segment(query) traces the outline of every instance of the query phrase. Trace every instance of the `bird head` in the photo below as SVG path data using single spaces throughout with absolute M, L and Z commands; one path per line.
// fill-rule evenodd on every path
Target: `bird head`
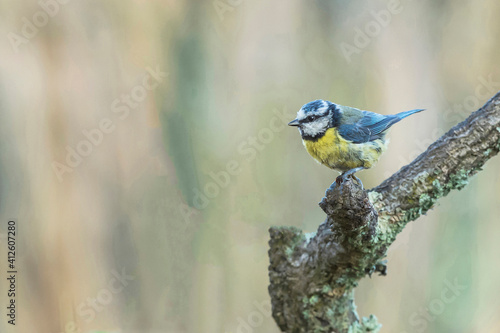
M 325 133 L 327 129 L 335 126 L 335 120 L 337 117 L 338 110 L 336 104 L 323 100 L 316 100 L 306 104 L 298 111 L 296 119 L 287 124 L 290 126 L 297 126 L 303 138 L 316 139 L 320 137 Z

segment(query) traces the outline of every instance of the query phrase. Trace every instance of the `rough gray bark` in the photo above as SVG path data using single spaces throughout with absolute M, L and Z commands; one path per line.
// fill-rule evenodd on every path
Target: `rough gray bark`
M 462 189 L 468 182 L 468 178 L 478 172 L 486 161 L 498 153 L 500 149 L 500 93 L 499 92 L 480 109 L 445 134 L 410 164 L 404 167 L 378 186 L 365 192 L 352 180 L 345 182 L 341 190 L 334 182 L 319 205 L 328 216 L 315 233 L 306 234 L 294 227 L 272 227 L 270 231 L 269 270 L 270 284 L 269 289 L 275 321 L 283 332 L 293 333 L 306 332 L 376 332 L 381 328 L 375 316 L 359 319 L 354 304 L 353 291 L 360 279 L 375 272 L 385 275 L 386 266 L 383 262 L 387 249 L 408 222 L 413 221 L 433 207 L 436 201 L 454 189 Z

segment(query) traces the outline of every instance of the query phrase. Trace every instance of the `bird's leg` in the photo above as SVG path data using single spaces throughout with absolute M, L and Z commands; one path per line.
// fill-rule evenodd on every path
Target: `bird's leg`
M 345 172 L 340 176 L 344 182 L 346 180 L 348 176 L 350 176 L 355 179 L 360 184 L 362 189 L 364 189 L 364 187 L 361 180 L 353 174 L 356 172 L 364 169 L 364 167 L 358 167 L 349 170 Z

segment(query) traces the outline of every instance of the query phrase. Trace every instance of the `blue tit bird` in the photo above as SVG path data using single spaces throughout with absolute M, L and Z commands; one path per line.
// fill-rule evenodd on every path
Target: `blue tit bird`
M 298 127 L 304 145 L 309 154 L 320 163 L 341 173 L 336 182 L 345 181 L 348 176 L 355 178 L 363 188 L 362 182 L 353 174 L 358 171 L 373 167 L 387 148 L 388 140 L 384 137 L 390 127 L 401 120 L 415 113 L 423 111 L 425 109 L 418 109 L 402 112 L 395 115 L 383 115 L 347 106 L 340 105 L 324 100 L 315 100 L 304 105 L 297 113 L 297 118 L 287 124 Z

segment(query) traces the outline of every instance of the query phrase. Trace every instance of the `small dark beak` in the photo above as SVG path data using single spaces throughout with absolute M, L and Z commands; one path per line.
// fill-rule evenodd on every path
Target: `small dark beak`
M 296 119 L 293 120 L 287 124 L 290 126 L 298 126 L 300 125 L 298 120 Z

